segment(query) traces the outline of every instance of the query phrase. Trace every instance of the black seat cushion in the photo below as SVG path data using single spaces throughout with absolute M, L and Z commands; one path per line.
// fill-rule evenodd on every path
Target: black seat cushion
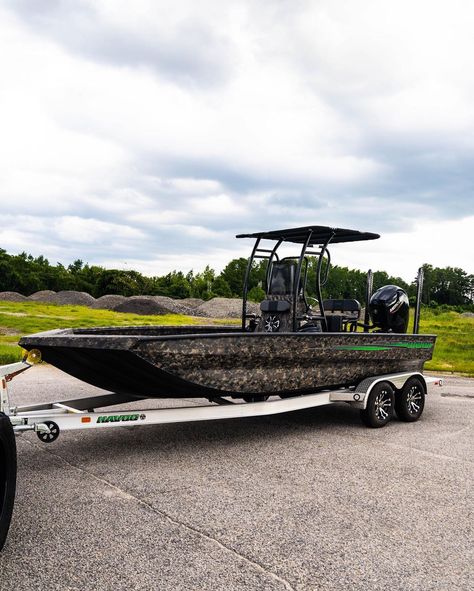
M 330 313 L 337 312 L 345 313 L 360 314 L 361 309 L 361 305 L 357 300 L 353 299 L 328 299 L 323 302 L 325 311 Z
M 282 313 L 289 312 L 291 307 L 290 302 L 285 300 L 265 300 L 261 302 L 260 307 L 261 311 L 267 313 Z
M 342 315 L 330 315 L 326 317 L 327 327 L 327 331 L 330 332 L 342 332 L 343 330 L 343 319 Z

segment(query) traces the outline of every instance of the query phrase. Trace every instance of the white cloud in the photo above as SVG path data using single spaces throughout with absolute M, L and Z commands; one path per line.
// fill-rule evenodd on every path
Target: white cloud
M 16 0 L 0 8 L 0 203 L 8 228 L 0 232 L 0 246 L 14 252 L 24 249 L 68 262 L 77 257 L 104 264 L 125 260 L 153 273 L 179 268 L 202 268 L 208 261 L 217 267 L 244 251 L 242 245 L 230 246 L 236 232 L 315 223 L 380 231 L 387 236 L 375 246 L 381 269 L 412 275 L 413 252 L 404 246 L 420 236 L 422 262 L 459 265 L 472 271 L 472 261 L 464 255 L 463 233 L 473 216 L 474 76 L 470 63 L 474 50 L 474 9 L 468 0 L 387 3 L 371 0 L 355 3 L 314 2 L 182 1 L 173 2 L 97 0 L 69 6 L 63 3 Z M 448 245 L 436 238 L 441 227 L 450 228 Z M 353 258 L 350 265 L 365 266 L 365 259 Z
M 395 276 L 401 277 L 406 280 L 413 280 L 418 269 L 423 263 L 430 263 L 440 267 L 460 267 L 472 273 L 474 270 L 472 262 L 472 248 L 474 232 L 474 215 L 457 221 L 415 222 L 414 226 L 405 231 L 393 232 L 382 234 L 381 238 L 375 241 L 356 243 L 352 245 L 335 245 L 331 248 L 334 264 L 367 270 L 384 270 Z
M 91 244 L 92 243 L 101 244 L 105 242 L 126 240 L 130 239 L 135 240 L 144 239 L 145 235 L 142 231 L 128 226 L 109 223 L 96 220 L 67 216 L 54 221 L 52 225 L 52 229 L 56 234 L 58 239 L 66 242 Z

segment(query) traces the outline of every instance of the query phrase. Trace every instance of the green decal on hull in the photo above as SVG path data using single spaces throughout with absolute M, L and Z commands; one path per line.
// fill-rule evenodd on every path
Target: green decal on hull
M 395 343 L 389 346 L 392 346 L 405 348 L 420 349 L 430 349 L 433 347 L 433 343 L 417 342 L 407 342 L 405 343 Z
M 342 346 L 334 347 L 335 350 L 358 351 L 386 351 L 395 348 L 423 349 L 430 349 L 433 347 L 433 343 L 408 342 L 403 343 L 395 343 L 380 345 L 369 345 L 347 346 Z

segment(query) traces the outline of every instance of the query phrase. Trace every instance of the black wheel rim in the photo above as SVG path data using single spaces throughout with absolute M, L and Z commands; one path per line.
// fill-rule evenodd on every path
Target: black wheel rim
M 45 424 L 50 428 L 50 433 L 38 432 L 38 436 L 40 440 L 47 443 L 51 443 L 56 440 L 59 435 L 59 428 L 57 424 L 51 421 L 46 421 Z
M 417 385 L 413 385 L 409 390 L 407 395 L 406 402 L 406 406 L 408 411 L 410 415 L 416 415 L 420 412 L 422 403 L 422 393 Z
M 264 328 L 266 333 L 267 332 L 278 332 L 280 327 L 280 320 L 276 314 L 265 319 Z
M 390 411 L 392 404 L 392 398 L 389 391 L 384 389 L 375 397 L 374 406 L 376 418 L 380 421 L 386 421 L 390 416 Z

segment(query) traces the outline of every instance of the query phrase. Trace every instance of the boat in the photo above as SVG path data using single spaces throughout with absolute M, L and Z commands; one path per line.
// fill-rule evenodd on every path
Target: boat
M 19 344 L 30 353 L 77 378 L 100 388 L 132 398 L 180 398 L 201 397 L 212 401 L 226 396 L 254 403 L 276 394 L 283 398 L 317 392 L 326 389 L 355 386 L 370 376 L 403 372 L 421 372 L 425 362 L 431 359 L 437 336 L 418 334 L 422 274 L 419 281 L 413 333 L 408 333 L 408 296 L 398 286 L 385 286 L 372 295 L 372 274 L 368 273 L 365 314 L 363 319 L 360 302 L 353 299 L 323 299 L 323 288 L 330 271 L 329 245 L 377 239 L 379 234 L 322 226 L 305 227 L 237 235 L 237 238 L 252 238 L 254 242 L 244 278 L 242 317 L 240 326 L 147 326 L 59 329 L 22 337 Z M 250 273 L 255 259 L 266 259 L 265 299 L 260 303 L 260 314 L 249 314 L 247 302 Z M 308 295 L 308 260 L 316 256 L 315 299 Z M 279 258 L 281 246 L 296 248 L 296 253 Z
M 378 234 L 321 226 L 307 226 L 300 228 L 240 235 L 255 240 L 245 273 L 241 322 L 239 326 L 156 326 L 59 329 L 22 337 L 19 344 L 29 352 L 23 361 L 0 367 L 0 552 L 6 540 L 14 505 L 17 470 L 15 434 L 33 430 L 44 444 L 56 441 L 60 434 L 71 430 L 116 428 L 124 425 L 143 426 L 182 422 L 266 416 L 335 404 L 346 403 L 359 410 L 363 423 L 372 428 L 383 427 L 396 415 L 400 421 L 411 422 L 419 420 L 423 412 L 426 395 L 432 385 L 442 386 L 442 379 L 422 375 L 424 363 L 432 357 L 436 336 L 418 334 L 423 274 L 419 272 L 412 334 L 408 333 L 409 299 L 403 289 L 394 285 L 383 286 L 372 294 L 372 272 L 368 272 L 363 319 L 360 303 L 354 299 L 323 299 L 322 291 L 330 270 L 329 244 L 377 239 Z M 89 397 L 17 406 L 10 403 L 8 383 L 41 359 L 83 381 L 110 391 Z M 109 411 L 105 408 L 145 398 L 183 398 L 204 397 L 212 404 Z M 250 273 L 256 258 L 267 259 L 264 300 L 260 303 L 260 314 L 248 313 L 247 306 Z M 309 257 L 317 257 L 313 298 L 308 294 Z M 297 246 L 297 253 L 279 258 L 280 246 Z
M 396 415 L 400 421 L 413 422 L 420 419 L 430 385 L 442 386 L 442 379 L 422 375 L 424 363 L 432 357 L 436 336 L 418 334 L 423 274 L 419 272 L 412 334 L 408 333 L 409 303 L 407 294 L 399 286 L 387 285 L 372 293 L 372 272 L 368 272 L 363 319 L 360 303 L 354 299 L 323 299 L 323 288 L 330 270 L 329 244 L 377 239 L 378 234 L 321 226 L 307 226 L 300 228 L 240 235 L 255 240 L 245 273 L 241 322 L 239 326 L 156 326 L 59 329 L 22 337 L 19 344 L 29 352 L 23 361 L 0 367 L 0 552 L 6 540 L 14 504 L 17 466 L 15 434 L 33 430 L 44 444 L 56 441 L 60 434 L 71 430 L 115 428 L 125 425 L 142 426 L 181 422 L 267 416 L 333 404 L 346 403 L 359 410 L 363 423 L 372 428 L 383 427 Z M 108 391 L 89 397 L 17 406 L 10 403 L 7 383 L 41 359 L 81 380 Z M 183 398 L 204 397 L 212 404 L 109 411 L 105 408 L 145 398 Z M 264 300 L 260 303 L 260 314 L 248 313 L 247 306 L 250 273 L 256 258 L 267 259 Z M 313 298 L 308 294 L 309 257 L 317 257 Z M 279 257 L 281 246 L 296 246 L 296 254 Z

